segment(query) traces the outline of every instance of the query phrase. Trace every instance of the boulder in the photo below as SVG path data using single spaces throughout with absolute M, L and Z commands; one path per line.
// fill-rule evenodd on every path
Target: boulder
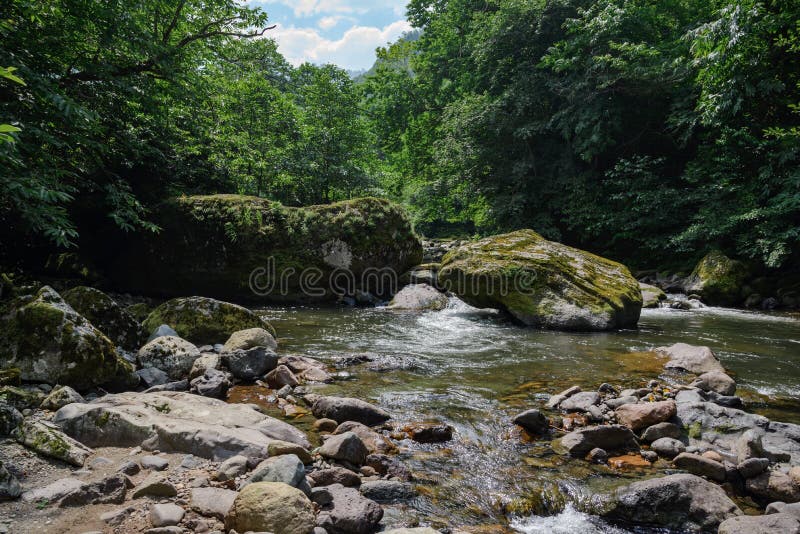
M 441 534 L 440 532 L 430 527 L 414 527 L 412 528 L 406 527 L 402 528 L 397 528 L 381 531 L 385 534 Z
M 162 304 L 150 313 L 142 325 L 148 330 L 152 330 L 163 324 L 169 325 L 184 339 L 200 345 L 218 343 L 229 338 L 235 332 L 252 328 L 260 328 L 268 331 L 274 336 L 274 329 L 256 314 L 243 306 L 206 297 L 193 296 L 172 299 Z
M 177 488 L 167 478 L 165 474 L 157 472 L 151 472 L 134 490 L 132 498 L 136 499 L 142 497 L 173 497 L 177 495 Z
M 724 396 L 731 396 L 735 394 L 736 390 L 736 383 L 731 377 L 724 373 L 719 371 L 712 371 L 703 374 L 696 379 L 691 385 L 705 391 L 712 391 Z
M 63 386 L 58 388 L 54 388 L 42 402 L 41 407 L 42 409 L 55 411 L 68 404 L 73 403 L 81 403 L 85 402 L 83 397 L 73 389 L 68 386 Z
M 268 446 L 268 452 L 271 457 L 285 455 L 295 455 L 305 464 L 311 464 L 313 460 L 309 452 L 303 447 L 295 443 L 292 443 L 279 440 L 272 440 Z
M 676 396 L 677 406 L 676 421 L 681 426 L 687 429 L 691 444 L 702 445 L 712 445 L 716 449 L 736 453 L 737 443 L 745 432 L 752 431 L 762 435 L 765 429 L 771 426 L 770 421 L 762 416 L 748 413 L 738 409 L 725 407 L 711 402 L 699 402 L 695 400 L 693 395 L 683 395 L 695 393 L 693 391 L 682 391 Z M 764 456 L 763 452 L 753 453 L 758 457 Z
M 0 387 L 0 402 L 6 405 L 11 406 L 18 410 L 34 409 L 39 407 L 44 398 L 44 394 L 37 388 L 26 388 L 11 386 Z
M 721 523 L 718 530 L 718 534 L 800 534 L 800 520 L 791 514 L 781 513 L 768 515 L 758 516 L 739 516 L 728 519 Z
M 61 432 L 58 427 L 48 422 L 42 421 L 37 422 L 25 420 L 13 431 L 12 435 L 18 442 L 40 454 L 58 459 L 79 467 L 83 467 L 85 461 L 92 452 L 92 450 Z
M 723 521 L 742 514 L 741 510 L 732 502 L 720 487 L 697 476 L 689 474 L 675 474 L 669 476 L 636 482 L 617 490 L 609 502 L 609 507 L 602 513 L 607 519 L 678 530 L 713 532 Z
M 314 501 L 320 505 L 320 512 L 317 519 L 317 524 L 331 534 L 369 534 L 376 531 L 379 523 L 383 516 L 383 509 L 375 502 L 362 496 L 359 490 L 335 484 L 322 488 L 318 488 L 321 492 L 315 490 Z
M 236 331 L 232 334 L 225 343 L 221 352 L 231 352 L 237 350 L 247 350 L 256 347 L 263 347 L 272 351 L 277 350 L 277 343 L 272 334 L 263 328 L 259 327 Z
M 77 312 L 87 319 L 116 345 L 126 350 L 137 350 L 145 340 L 146 334 L 139 321 L 110 297 L 104 293 L 94 288 L 83 286 L 78 286 L 63 293 L 64 300 Z
M 671 400 L 665 401 L 637 403 L 626 404 L 618 407 L 615 411 L 617 417 L 617 421 L 621 424 L 636 431 L 658 423 L 664 422 L 673 417 L 676 413 L 676 406 L 675 402 Z
M 308 495 L 310 492 L 310 488 L 306 480 L 305 468 L 302 461 L 295 455 L 289 454 L 269 458 L 261 462 L 252 472 L 246 484 L 261 482 L 281 482 L 301 490 Z
M 279 365 L 267 374 L 265 378 L 268 386 L 273 389 L 279 389 L 285 386 L 293 387 L 299 385 L 299 381 L 289 368 L 283 365 Z
M 158 503 L 151 506 L 149 516 L 151 524 L 155 527 L 160 527 L 178 525 L 183 518 L 186 512 L 181 507 L 171 503 Z
M 268 372 L 275 369 L 277 365 L 278 357 L 272 350 L 264 347 L 255 347 L 248 349 L 239 349 L 222 354 L 222 360 L 234 376 L 239 379 L 251 381 L 262 377 Z
M 153 293 L 179 296 L 199 292 L 212 297 L 273 302 L 335 302 L 342 292 L 334 290 L 344 284 L 387 298 L 397 290 L 394 273 L 402 273 L 422 261 L 422 248 L 402 207 L 382 199 L 363 198 L 323 205 L 296 208 L 283 206 L 269 199 L 237 195 L 184 196 L 168 201 L 152 211 L 153 221 L 163 229 L 157 234 L 131 233 L 108 271 L 116 287 L 138 294 Z M 302 269 L 318 269 L 323 274 L 315 285 L 301 276 Z M 345 271 L 348 280 L 331 281 L 331 275 Z M 215 342 L 223 342 L 232 330 Z
M 195 360 L 190 371 L 189 378 L 191 380 L 203 375 L 208 369 L 218 370 L 222 364 L 220 355 L 215 353 L 201 353 L 200 357 Z
M 0 313 L 0 368 L 19 368 L 21 380 L 66 385 L 82 391 L 102 384 L 109 388 L 122 388 L 135 386 L 138 382 L 131 365 L 119 356 L 113 343 L 87 320 L 68 305 L 57 292 L 48 286 L 43 286 L 36 294 L 19 297 L 7 305 Z
M 85 484 L 81 481 L 74 478 L 63 478 L 55 481 L 45 486 L 40 487 L 27 491 L 22 494 L 21 499 L 26 502 L 42 502 L 55 503 L 60 501 L 64 497 L 69 494 L 80 489 Z
M 169 464 L 168 460 L 160 456 L 150 455 L 145 455 L 140 459 L 140 463 L 142 468 L 151 470 L 160 471 L 166 470 L 168 468 Z
M 607 451 L 622 450 L 630 448 L 637 448 L 635 436 L 629 428 L 621 425 L 603 425 L 599 426 L 582 428 L 571 432 L 562 437 L 560 443 L 570 455 L 577 457 L 583 457 L 596 447 Z
M 231 480 L 246 473 L 248 469 L 248 458 L 246 457 L 237 455 L 229 458 L 220 464 L 215 474 L 215 479 L 223 482 Z
M 759 475 L 768 469 L 770 462 L 768 458 L 749 458 L 737 464 L 737 469 L 742 478 L 745 480 Z
M 16 477 L 11 473 L 7 469 L 0 460 L 0 502 L 16 499 L 22 494 L 22 489 Z
M 218 519 L 223 520 L 230 510 L 237 495 L 236 491 L 219 488 L 195 488 L 191 490 L 190 506 L 192 510 L 205 517 L 214 517 Z
M 532 434 L 541 434 L 546 433 L 549 429 L 549 420 L 538 409 L 531 409 L 517 415 L 513 419 L 513 423 L 520 426 Z
M 332 434 L 342 434 L 347 432 L 351 432 L 357 435 L 362 441 L 370 453 L 396 453 L 398 450 L 396 445 L 387 437 L 360 423 L 349 421 L 337 426 Z
M 496 308 L 505 310 L 518 320 L 527 325 L 564 330 L 605 330 L 635 326 L 639 319 L 642 303 L 642 296 L 638 283 L 623 265 L 580 250 L 547 240 L 531 230 L 520 230 L 507 234 L 494 236 L 462 245 L 444 256 L 439 274 L 439 282 L 445 289 L 454 293 L 467 303 L 480 308 Z
M 401 502 L 414 498 L 416 496 L 416 492 L 410 483 L 391 480 L 375 480 L 373 481 L 366 481 L 361 484 L 359 491 L 367 498 L 379 503 L 390 504 Z
M 787 503 L 793 503 L 800 502 L 800 487 L 796 481 L 787 474 L 779 471 L 767 471 L 746 480 L 745 485 L 747 492 L 758 501 L 765 503 L 776 501 Z
M 679 468 L 687 471 L 692 474 L 705 477 L 718 482 L 724 482 L 726 479 L 726 467 L 721 463 L 701 455 L 683 452 L 677 455 L 673 460 L 674 465 Z
M 139 376 L 140 382 L 144 387 L 148 388 L 165 384 L 170 381 L 169 375 L 165 372 L 155 367 L 148 367 L 137 370 L 136 373 Z
M 0 402 L 0 439 L 11 434 L 11 432 L 21 424 L 23 420 L 22 414 L 13 406 L 4 402 Z
M 406 425 L 403 429 L 413 441 L 420 443 L 440 443 L 450 441 L 453 437 L 453 427 L 443 423 L 427 423 L 422 422 Z
M 312 411 L 315 417 L 332 419 L 340 423 L 347 421 L 355 421 L 370 426 L 376 425 L 384 422 L 390 419 L 390 415 L 382 409 L 359 399 L 343 397 L 322 396 L 317 398 L 312 405 Z
M 800 520 L 800 503 L 795 503 L 789 504 L 781 502 L 774 502 L 769 504 L 766 508 L 764 513 L 768 515 L 772 514 L 785 513 L 789 514 Z
M 688 294 L 696 294 L 701 296 L 704 302 L 711 305 L 736 305 L 742 300 L 742 288 L 748 276 L 748 269 L 743 263 L 729 258 L 718 250 L 713 250 L 700 260 L 684 284 L 684 291 Z
M 369 452 L 366 446 L 360 438 L 354 432 L 347 432 L 337 435 L 333 435 L 328 438 L 319 450 L 319 454 L 324 457 L 336 460 L 345 461 L 355 465 L 363 465 Z
M 588 410 L 590 406 L 597 406 L 600 402 L 600 395 L 596 392 L 579 392 L 573 395 L 572 395 L 560 402 L 559 407 L 561 409 L 568 412 L 584 412 Z
M 195 360 L 200 357 L 200 352 L 193 344 L 179 337 L 163 336 L 149 342 L 138 351 L 138 358 L 140 365 L 144 368 L 154 367 L 164 372 L 173 380 L 180 380 L 188 377 Z
M 679 439 L 681 436 L 681 429 L 675 424 L 667 422 L 662 422 L 648 427 L 641 433 L 641 441 L 648 443 L 653 442 L 661 438 L 668 437 L 668 438 Z
M 663 437 L 665 438 L 660 438 L 654 441 L 650 444 L 651 450 L 655 451 L 660 456 L 671 459 L 684 452 L 686 448 L 682 442 L 673 438 Z
M 310 534 L 315 526 L 315 521 L 313 505 L 302 491 L 280 482 L 259 482 L 245 486 L 236 497 L 225 519 L 225 527 L 240 532 L 271 532 L 275 534 Z
M 190 384 L 190 389 L 192 392 L 205 397 L 224 398 L 228 390 L 232 385 L 231 379 L 229 374 L 216 369 L 211 368 L 205 370 L 204 374 L 193 379 Z
M 81 507 L 89 505 L 106 504 L 120 504 L 124 502 L 128 487 L 128 480 L 126 476 L 122 474 L 113 474 L 98 481 L 85 483 L 79 487 L 65 495 L 59 501 L 59 506 L 64 507 L 77 506 Z
M 348 469 L 337 466 L 313 471 L 307 475 L 308 479 L 312 481 L 315 487 L 328 486 L 334 484 L 340 484 L 346 487 L 358 487 L 361 483 L 361 479 L 358 474 Z
M 640 282 L 639 287 L 641 291 L 643 304 L 642 305 L 643 308 L 658 308 L 661 302 L 667 299 L 667 295 L 658 287 Z
M 154 340 L 160 337 L 167 336 L 180 337 L 176 331 L 172 328 L 166 324 L 162 324 L 155 328 L 150 335 L 146 341 L 149 342 Z
M 666 356 L 670 359 L 665 365 L 665 369 L 676 369 L 700 375 L 710 372 L 720 372 L 724 373 L 724 368 L 712 350 L 706 346 L 695 346 L 682 343 L 677 343 L 668 347 L 659 347 L 654 350 L 658 353 Z
M 389 309 L 404 310 L 441 310 L 447 307 L 448 303 L 448 297 L 428 284 L 421 283 L 406 286 L 395 295 L 389 304 Z

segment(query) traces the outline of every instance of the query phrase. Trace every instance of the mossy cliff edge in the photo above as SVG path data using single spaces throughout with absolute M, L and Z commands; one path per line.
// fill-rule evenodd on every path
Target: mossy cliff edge
M 213 297 L 252 301 L 287 302 L 330 301 L 337 296 L 328 283 L 330 277 L 337 269 L 351 273 L 356 288 L 381 293 L 374 277 L 362 284 L 369 269 L 391 269 L 400 274 L 422 261 L 422 247 L 401 207 L 388 201 L 374 198 L 362 198 L 325 205 L 292 208 L 261 198 L 236 195 L 188 196 L 171 200 L 154 210 L 153 219 L 162 229 L 160 233 L 132 236 L 110 268 L 109 274 L 118 289 L 152 295 L 173 296 L 197 294 Z M 303 281 L 319 290 L 311 294 L 301 288 L 301 273 L 308 268 L 318 269 L 321 276 L 316 282 L 311 278 Z M 255 272 L 253 280 L 260 289 L 257 294 L 251 290 L 251 278 Z M 339 281 L 349 290 L 348 284 L 342 277 Z

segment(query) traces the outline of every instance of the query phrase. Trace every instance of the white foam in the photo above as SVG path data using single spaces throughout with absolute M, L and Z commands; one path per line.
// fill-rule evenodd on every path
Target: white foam
M 518 518 L 512 521 L 511 527 L 518 532 L 525 534 L 629 534 L 630 531 L 611 526 L 598 518 L 575 510 L 571 505 L 567 505 L 564 511 L 554 516 L 543 517 L 539 516 L 531 516 L 523 518 Z

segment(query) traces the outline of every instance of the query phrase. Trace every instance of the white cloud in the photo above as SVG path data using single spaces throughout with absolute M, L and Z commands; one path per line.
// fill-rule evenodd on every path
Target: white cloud
M 336 16 L 327 16 L 320 19 L 317 24 L 319 28 L 323 30 L 327 30 L 331 29 L 335 27 L 344 20 L 348 20 L 353 21 L 353 19 L 345 16 L 338 15 Z
M 267 34 L 278 43 L 278 49 L 291 64 L 298 65 L 304 62 L 309 62 L 317 64 L 332 63 L 346 69 L 354 70 L 367 69 L 375 62 L 375 48 L 396 40 L 403 33 L 412 29 L 410 24 L 404 20 L 399 20 L 383 28 L 364 26 L 355 26 L 346 31 L 341 39 L 335 40 L 324 39 L 315 28 L 279 27 Z
M 390 7 L 397 16 L 405 16 L 405 8 L 408 0 L 351 0 L 347 1 L 337 0 L 248 0 L 252 2 L 262 2 L 266 4 L 281 4 L 293 8 L 296 17 L 304 17 L 322 14 L 334 14 L 349 13 L 363 14 L 373 10 L 379 10 Z

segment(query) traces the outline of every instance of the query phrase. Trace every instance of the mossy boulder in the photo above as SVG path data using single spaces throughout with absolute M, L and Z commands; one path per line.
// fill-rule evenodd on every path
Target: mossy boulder
M 364 290 L 380 297 L 387 297 L 397 290 L 396 277 L 422 261 L 422 248 L 403 209 L 389 201 L 373 198 L 362 198 L 325 205 L 293 208 L 262 198 L 234 195 L 184 197 L 168 201 L 153 211 L 154 222 L 163 229 L 158 234 L 138 233 L 130 237 L 108 271 L 117 288 L 141 294 L 168 296 L 200 294 L 223 299 L 268 302 L 308 302 L 335 301 L 342 294 L 355 294 L 355 290 Z M 383 268 L 394 272 L 395 286 L 382 280 Z M 338 276 L 336 285 L 331 283 L 331 276 Z
M 234 332 L 252 328 L 261 328 L 267 331 L 274 337 L 275 332 L 272 326 L 253 312 L 243 306 L 206 297 L 193 296 L 171 299 L 153 310 L 142 325 L 148 333 L 165 324 L 174 329 L 180 337 L 198 345 L 224 343 Z
M 643 304 L 642 308 L 659 308 L 660 302 L 667 299 L 666 293 L 658 287 L 640 282 L 639 285 L 642 295 Z
M 712 305 L 736 305 L 742 300 L 742 289 L 748 276 L 748 268 L 744 263 L 731 259 L 718 250 L 714 250 L 707 254 L 697 265 L 684 284 L 684 289 L 687 294 L 699 294 L 705 303 Z
M 44 286 L 34 294 L 18 297 L 4 307 L 0 316 L 0 366 L 7 368 L 18 368 L 22 379 L 27 381 L 66 385 L 82 391 L 101 384 L 117 389 L 136 384 L 133 367 L 119 356 L 113 343 L 87 320 L 66 303 L 58 293 L 48 286 Z
M 110 297 L 101 291 L 91 287 L 80 286 L 71 289 L 63 293 L 64 300 L 76 311 L 87 319 L 117 345 L 127 350 L 134 350 L 139 348 L 146 338 L 141 324 L 129 313 Z
M 591 331 L 633 327 L 638 323 L 642 305 L 642 295 L 637 282 L 625 266 L 587 252 L 547 240 L 532 230 L 520 230 L 510 233 L 490 237 L 463 245 L 445 255 L 439 275 L 439 283 L 472 306 L 505 310 L 518 320 L 527 325 L 554 329 Z

